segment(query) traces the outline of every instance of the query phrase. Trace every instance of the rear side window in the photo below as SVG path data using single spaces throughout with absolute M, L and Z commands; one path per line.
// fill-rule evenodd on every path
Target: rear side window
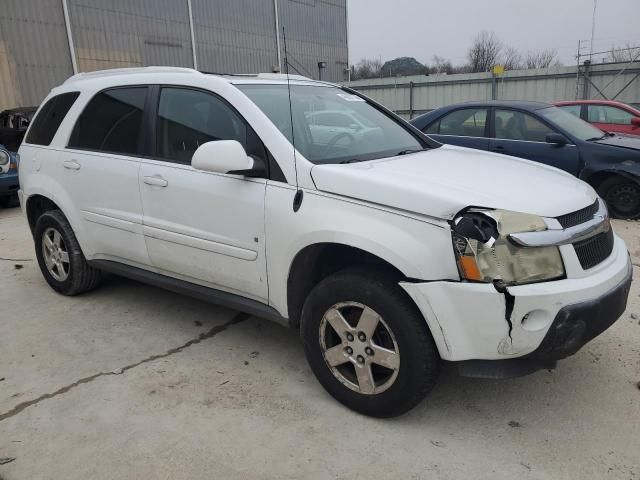
M 436 122 L 430 125 L 424 132 L 428 134 L 435 134 L 461 136 L 480 137 L 484 137 L 487 113 L 487 108 L 471 108 L 457 110 L 446 115 Z
M 77 121 L 69 142 L 68 147 L 114 153 L 136 155 L 141 153 L 141 136 L 144 106 L 148 87 L 131 87 L 106 90 L 96 95 L 87 105 Z
M 581 114 L 581 107 L 580 103 L 575 105 L 564 105 L 557 107 L 572 114 L 579 118 L 580 118 Z
M 27 143 L 46 146 L 50 144 L 64 118 L 78 97 L 80 92 L 70 92 L 51 97 L 44 105 L 34 120 L 26 140 Z

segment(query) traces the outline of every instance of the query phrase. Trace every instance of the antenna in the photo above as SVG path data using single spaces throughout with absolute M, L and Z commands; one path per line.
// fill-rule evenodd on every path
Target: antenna
M 299 187 L 298 183 L 297 160 L 295 141 L 295 133 L 294 129 L 292 105 L 290 80 L 289 71 L 289 63 L 285 28 L 283 25 L 283 39 L 285 58 L 284 57 L 285 65 L 285 71 L 287 79 L 287 84 L 289 107 L 290 112 L 291 132 L 293 148 L 294 165 L 296 184 L 296 193 L 293 202 L 293 207 L 294 213 L 298 211 L 301 205 L 303 196 L 303 192 Z

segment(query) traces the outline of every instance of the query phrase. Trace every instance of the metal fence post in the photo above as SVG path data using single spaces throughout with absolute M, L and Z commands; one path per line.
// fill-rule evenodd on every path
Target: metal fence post
M 591 60 L 585 60 L 584 63 L 583 78 L 584 76 L 583 86 L 582 99 L 586 100 L 590 99 L 590 72 Z
M 497 79 L 496 75 L 492 71 L 491 82 L 491 99 L 496 101 L 497 97 Z
M 409 120 L 413 119 L 414 111 L 414 82 L 410 80 L 409 85 Z

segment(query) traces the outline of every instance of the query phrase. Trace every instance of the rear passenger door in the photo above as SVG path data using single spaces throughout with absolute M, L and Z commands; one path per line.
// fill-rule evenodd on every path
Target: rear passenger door
M 104 90 L 93 96 L 80 115 L 74 127 L 62 160 L 62 180 L 79 212 L 93 248 L 92 257 L 118 261 L 141 266 L 148 266 L 149 261 L 142 231 L 142 206 L 138 182 L 138 172 L 140 168 L 140 158 L 143 148 L 143 114 L 148 90 L 147 86 L 127 86 Z
M 546 143 L 546 135 L 557 132 L 541 120 L 531 114 L 522 111 L 503 108 L 494 108 L 493 132 L 495 137 L 490 140 L 490 150 L 495 152 L 531 160 L 559 168 L 577 176 L 579 167 L 579 152 L 575 145 L 561 145 Z
M 478 107 L 474 108 L 468 108 L 458 109 L 448 113 L 427 127 L 423 132 L 441 143 L 457 145 L 476 149 L 487 150 L 489 143 L 487 125 L 487 113 L 488 109 L 485 107 Z
M 268 295 L 265 254 L 264 218 L 266 179 L 199 171 L 191 167 L 191 159 L 197 148 L 204 143 L 219 140 L 238 140 L 249 154 L 265 157 L 265 150 L 257 136 L 241 116 L 224 100 L 210 92 L 184 87 L 163 87 L 157 89 L 155 123 L 152 159 L 145 160 L 140 172 L 140 184 L 144 213 L 144 232 L 151 262 L 161 273 L 266 302 Z

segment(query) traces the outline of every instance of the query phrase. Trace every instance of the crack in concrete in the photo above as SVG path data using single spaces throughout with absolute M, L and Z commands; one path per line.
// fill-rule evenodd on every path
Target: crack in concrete
M 43 401 L 62 395 L 79 386 L 85 384 L 92 382 L 98 378 L 105 376 L 110 376 L 121 375 L 130 370 L 144 364 L 176 354 L 188 348 L 214 336 L 226 330 L 231 326 L 249 319 L 251 315 L 244 313 L 239 313 L 226 323 L 213 327 L 207 332 L 200 334 L 197 338 L 190 340 L 178 347 L 171 349 L 164 353 L 152 355 L 135 363 L 127 365 L 123 367 L 110 372 L 100 372 L 80 379 L 53 392 L 44 394 L 34 399 L 19 404 L 7 412 L 0 414 L 0 422 L 19 414 L 26 409 Z

